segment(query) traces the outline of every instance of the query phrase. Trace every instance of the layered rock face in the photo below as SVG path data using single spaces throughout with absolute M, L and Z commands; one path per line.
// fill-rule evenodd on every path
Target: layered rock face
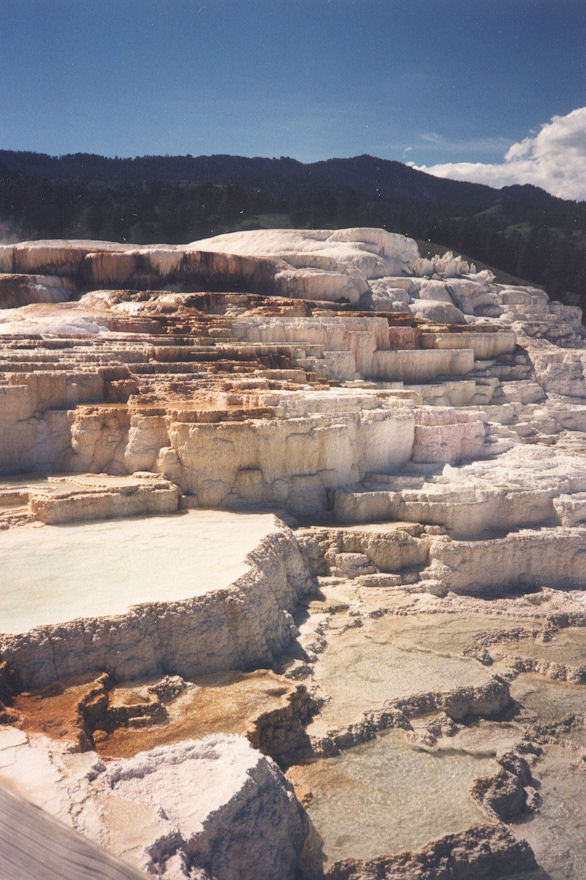
M 578 876 L 567 858 L 558 875 L 531 835 L 537 862 L 515 817 L 556 815 L 555 792 L 539 814 L 535 775 L 555 764 L 565 781 L 580 742 L 586 571 L 586 336 L 578 310 L 551 302 L 543 290 L 501 284 L 456 256 L 421 260 L 415 241 L 374 229 L 275 230 L 236 233 L 182 246 L 50 241 L 0 245 L 0 539 L 24 529 L 31 549 L 40 530 L 57 549 L 97 520 L 119 519 L 111 553 L 133 553 L 126 517 L 162 517 L 212 535 L 222 516 L 241 516 L 243 535 L 253 511 L 277 514 L 266 534 L 242 550 L 245 571 L 218 588 L 204 565 L 183 598 L 167 599 L 162 586 L 178 572 L 162 530 L 161 596 L 128 600 L 121 613 L 93 613 L 82 594 L 101 589 L 108 567 L 97 564 L 78 586 L 75 619 L 44 617 L 31 629 L 0 620 L 0 720 L 0 780 L 153 877 L 211 880 L 342 877 L 417 878 L 440 876 L 537 877 L 538 863 L 560 880 Z M 452 799 L 426 756 L 449 755 L 464 798 L 431 833 L 411 814 L 409 836 L 396 805 L 421 782 L 431 804 Z M 358 773 L 386 795 L 385 768 L 392 766 L 398 794 L 376 819 L 366 814 L 350 777 Z M 311 830 L 289 783 L 262 750 L 288 771 L 316 829 Z M 342 833 L 329 791 L 357 826 Z M 494 760 L 479 782 L 469 755 L 484 760 L 488 751 Z M 41 588 L 24 570 L 21 589 L 32 596 Z M 381 837 L 371 829 L 388 823 L 393 832 Z M 320 757 L 302 770 L 299 760 Z M 220 549 L 216 567 L 228 565 Z M 131 831 L 124 816 L 137 815 Z

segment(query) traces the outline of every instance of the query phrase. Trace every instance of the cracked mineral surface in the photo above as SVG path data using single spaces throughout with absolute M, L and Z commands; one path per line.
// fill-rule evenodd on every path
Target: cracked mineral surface
M 101 857 L 103 877 L 158 877 L 164 880 L 459 880 L 471 876 L 496 880 L 579 880 L 584 862 L 584 685 L 586 677 L 586 335 L 579 310 L 553 303 L 542 289 L 499 284 L 458 257 L 420 259 L 415 242 L 379 229 L 255 231 L 222 236 L 184 246 L 139 246 L 100 242 L 28 242 L 0 246 L 0 547 L 3 577 L 0 607 L 0 859 L 23 870 L 29 863 L 18 827 L 37 837 L 40 877 L 75 877 L 81 859 Z

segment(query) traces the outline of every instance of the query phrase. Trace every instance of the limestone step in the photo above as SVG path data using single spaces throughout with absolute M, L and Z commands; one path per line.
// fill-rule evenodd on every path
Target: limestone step
M 132 476 L 115 476 L 103 474 L 82 474 L 60 475 L 44 478 L 37 476 L 4 476 L 0 478 L 0 527 L 10 519 L 10 526 L 28 524 L 32 522 L 54 524 L 135 516 L 173 514 L 179 509 L 179 490 L 174 484 L 160 475 L 138 473 Z
M 586 527 L 578 525 L 571 528 L 560 526 L 520 529 L 501 537 L 494 537 L 489 540 L 461 540 L 439 539 L 430 547 L 430 564 L 424 576 L 442 582 L 444 591 L 473 595 L 493 595 L 518 587 L 526 591 L 539 587 L 559 589 L 575 588 L 583 590 L 586 586 L 586 570 L 583 563 L 586 552 Z
M 424 349 L 432 348 L 441 349 L 472 348 L 476 359 L 490 359 L 506 353 L 514 352 L 516 342 L 516 336 L 511 330 L 502 330 L 495 332 L 483 332 L 479 330 L 464 332 L 436 332 L 425 331 L 421 332 L 421 344 Z
M 586 495 L 586 478 L 579 459 L 542 448 L 517 447 L 493 459 L 456 466 L 436 467 L 435 473 L 408 474 L 369 474 L 358 489 L 337 489 L 334 499 L 334 515 L 340 523 L 365 523 L 379 521 L 415 522 L 441 526 L 456 538 L 481 538 L 526 527 L 545 526 L 563 522 L 565 517 L 581 523 Z
M 334 510 L 337 521 L 347 523 L 363 523 L 388 521 L 411 522 L 441 526 L 453 537 L 459 539 L 485 537 L 519 528 L 556 522 L 557 518 L 552 499 L 552 493 L 545 490 L 529 490 L 517 493 L 513 499 L 505 490 L 476 492 L 472 487 L 434 493 L 413 491 L 394 492 L 386 490 L 357 492 L 338 490 L 335 495 Z
M 461 348 L 457 349 L 427 349 L 384 351 L 376 351 L 373 356 L 373 375 L 365 377 L 386 381 L 393 381 L 400 380 L 409 384 L 425 382 L 442 377 L 460 376 L 468 373 L 474 368 L 474 351 L 470 348 Z
M 527 404 L 543 402 L 547 397 L 542 387 L 537 382 L 529 381 L 515 381 L 503 381 L 495 391 L 493 401 L 495 404 L 508 403 L 506 402 Z
M 331 574 L 335 576 L 352 578 L 363 575 L 372 575 L 377 574 L 377 568 L 373 565 L 365 554 L 356 552 L 342 552 L 335 555 L 334 560 L 330 567 Z

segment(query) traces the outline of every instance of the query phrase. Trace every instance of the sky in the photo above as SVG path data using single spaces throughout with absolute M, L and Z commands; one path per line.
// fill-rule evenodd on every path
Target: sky
M 406 162 L 435 174 L 479 181 L 495 186 L 529 181 L 565 198 L 586 199 L 586 2 L 582 0 L 0 0 L 0 149 L 39 151 L 55 155 L 84 151 L 108 156 L 225 154 L 249 156 L 290 156 L 304 162 L 365 154 Z

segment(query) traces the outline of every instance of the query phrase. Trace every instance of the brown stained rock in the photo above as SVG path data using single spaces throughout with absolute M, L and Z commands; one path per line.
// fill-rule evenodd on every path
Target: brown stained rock
M 168 677 L 151 684 L 128 684 L 115 687 L 111 693 L 109 705 L 101 721 L 99 734 L 95 741 L 98 752 L 105 758 L 129 757 L 155 747 L 220 733 L 233 733 L 245 735 L 254 747 L 284 766 L 310 748 L 303 728 L 316 708 L 303 685 L 296 685 L 272 672 L 260 670 L 252 673 L 222 673 L 199 677 L 196 684 L 185 684 L 177 690 L 179 676 Z
M 14 705 L 1 723 L 14 723 L 11 715 L 18 720 L 18 726 L 28 733 L 42 733 L 56 740 L 70 741 L 83 751 L 93 748 L 100 742 L 108 742 L 108 738 L 120 728 L 139 729 L 148 725 L 160 724 L 168 719 L 168 714 L 163 704 L 179 695 L 168 677 L 148 687 L 142 686 L 112 690 L 113 683 L 105 672 L 96 678 L 89 676 L 60 680 L 46 687 L 16 695 L 13 701 Z M 144 738 L 138 733 L 134 753 L 144 748 Z M 176 741 L 170 736 L 166 741 Z M 98 734 L 94 741 L 94 734 L 97 730 Z
M 1 659 L 0 664 L 0 700 L 4 703 L 11 703 L 14 696 L 17 692 L 17 682 L 15 674 L 7 662 Z
M 247 737 L 253 746 L 265 754 L 269 755 L 283 768 L 287 767 L 301 756 L 311 754 L 311 745 L 304 728 L 317 710 L 317 704 L 309 695 L 304 685 L 298 685 L 283 695 L 285 703 L 267 712 L 263 712 L 248 725 Z
M 108 705 L 107 689 L 110 683 L 107 674 L 96 677 L 88 675 L 56 682 L 46 687 L 28 692 L 21 692 L 15 696 L 13 703 L 14 710 L 20 713 L 21 719 L 20 727 L 28 733 L 41 733 L 54 739 L 69 742 L 83 752 L 93 747 L 92 731 L 103 723 Z
M 61 302 L 68 299 L 75 291 L 75 286 L 70 279 L 52 276 L 17 274 L 2 274 L 0 278 L 0 309 L 10 309 L 17 308 L 36 302 L 53 303 Z
M 527 786 L 534 790 L 534 781 L 527 761 L 519 754 L 510 752 L 499 758 L 500 769 L 494 777 L 483 777 L 476 780 L 472 786 L 471 795 L 478 802 L 491 814 L 496 815 L 501 821 L 508 821 L 528 811 L 528 801 Z M 531 803 L 535 805 L 536 799 L 532 796 Z
M 23 720 L 21 713 L 13 706 L 14 697 L 18 689 L 16 678 L 12 670 L 6 661 L 0 661 L 0 724 L 6 724 L 20 727 Z

